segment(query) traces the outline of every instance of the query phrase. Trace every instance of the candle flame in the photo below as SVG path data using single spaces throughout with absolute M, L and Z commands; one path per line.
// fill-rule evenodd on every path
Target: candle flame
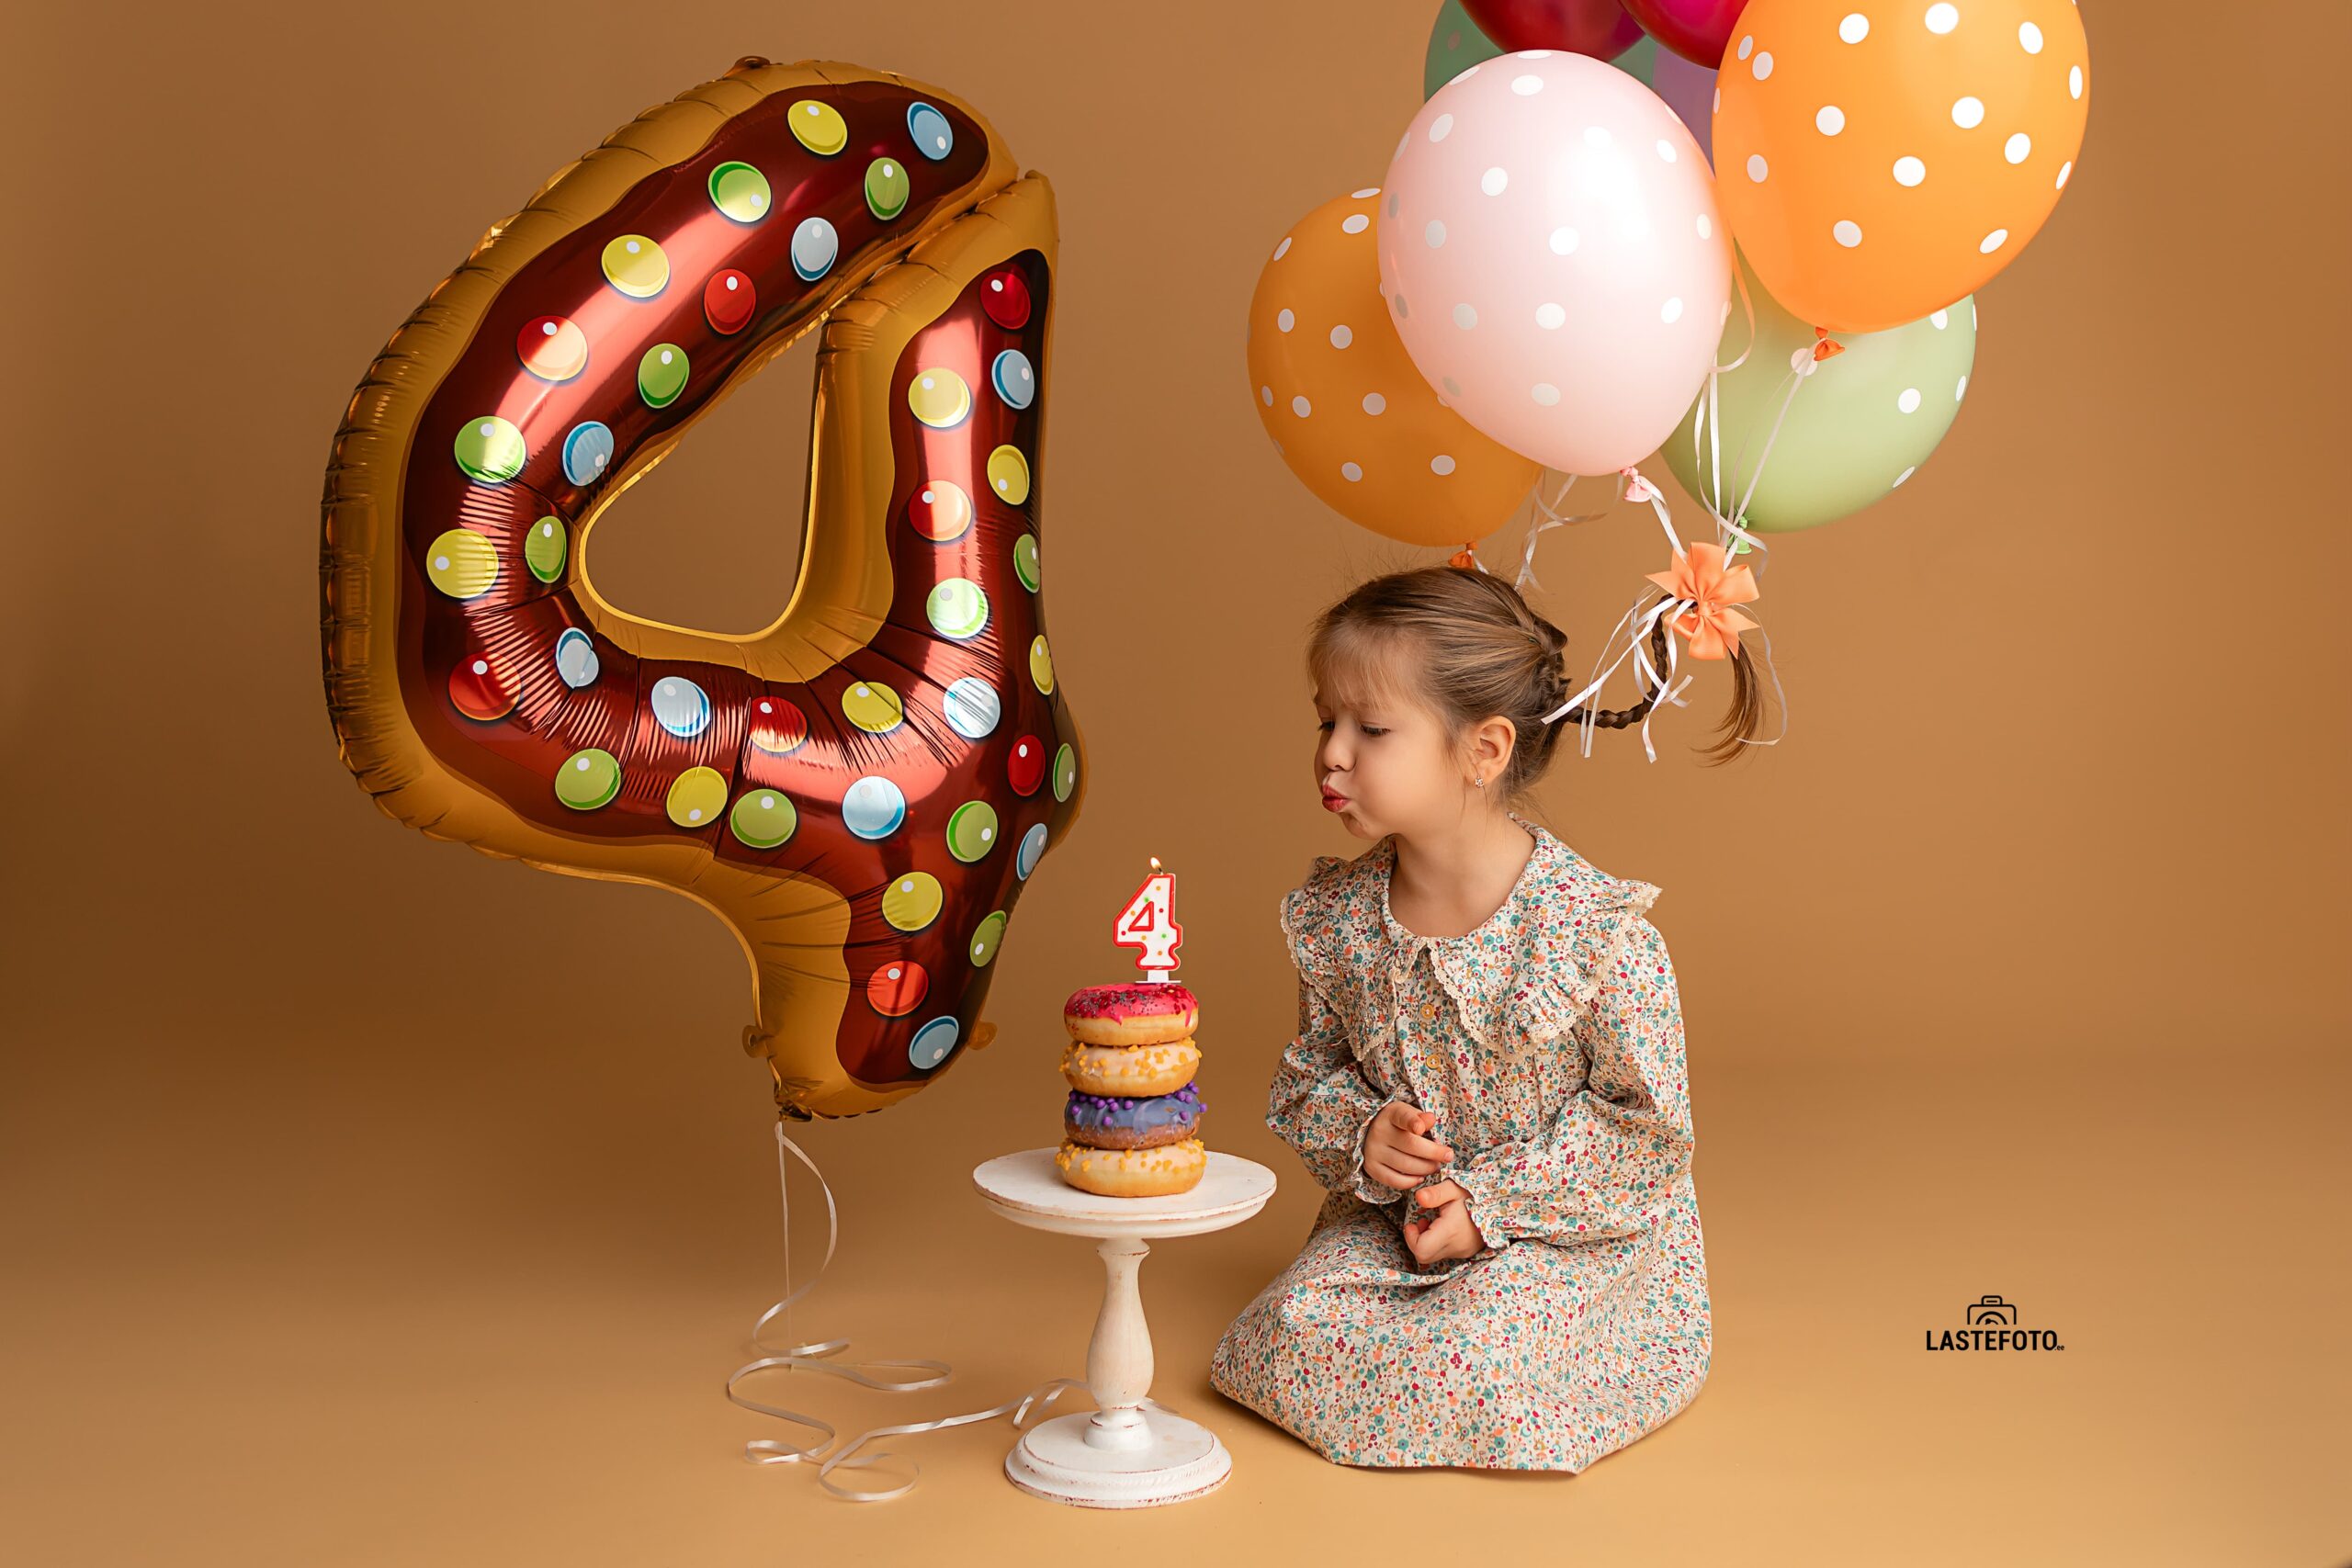
M 1154 874 L 1159 874 L 1162 870 L 1161 863 L 1156 855 L 1149 858 Z

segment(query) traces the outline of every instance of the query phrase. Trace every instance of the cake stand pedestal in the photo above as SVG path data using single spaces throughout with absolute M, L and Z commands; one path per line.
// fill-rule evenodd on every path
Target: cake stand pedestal
M 1077 1506 L 1109 1508 L 1147 1507 L 1205 1495 L 1231 1473 L 1231 1456 L 1205 1427 L 1144 1404 L 1154 1371 L 1152 1348 L 1138 1288 L 1138 1269 L 1150 1240 L 1204 1234 L 1236 1225 L 1258 1213 L 1275 1190 L 1275 1174 L 1258 1163 L 1213 1150 L 1201 1182 L 1182 1194 L 1138 1198 L 1105 1197 L 1080 1190 L 1061 1179 L 1049 1146 L 1001 1156 L 975 1168 L 973 1186 L 989 1209 L 1016 1224 L 1047 1232 L 1094 1238 L 1106 1269 L 1105 1294 L 1088 1350 L 1086 1382 L 1100 1409 L 1046 1419 L 1027 1429 L 1005 1459 L 1005 1472 L 1014 1485 L 1036 1496 Z

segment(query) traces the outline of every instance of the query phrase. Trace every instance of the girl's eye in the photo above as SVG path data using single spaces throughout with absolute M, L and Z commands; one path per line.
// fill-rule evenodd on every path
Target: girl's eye
M 1385 728 L 1368 727 L 1360 727 L 1363 733 L 1369 737 L 1376 737 L 1384 735 L 1387 732 Z

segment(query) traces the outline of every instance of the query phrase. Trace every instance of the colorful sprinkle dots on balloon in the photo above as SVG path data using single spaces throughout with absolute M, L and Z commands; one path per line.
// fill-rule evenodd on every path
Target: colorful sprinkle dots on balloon
M 759 697 L 750 704 L 750 739 L 754 748 L 769 755 L 788 755 L 806 742 L 809 732 L 806 716 L 797 705 L 781 697 Z
M 844 793 L 842 807 L 842 824 L 855 836 L 874 841 L 888 837 L 903 824 L 908 811 L 904 795 L 894 782 L 879 775 L 864 775 L 853 781 Z
M 709 766 L 696 766 L 681 774 L 668 792 L 664 807 L 671 820 L 684 829 L 697 829 L 715 825 L 726 804 L 727 784 L 723 775 Z
M 982 739 L 994 731 L 1001 718 L 1001 702 L 997 693 L 978 678 L 967 676 L 955 681 L 945 691 L 943 706 L 948 723 L 959 735 L 968 739 Z
M 849 134 L 845 120 L 839 111 L 829 105 L 814 100 L 801 100 L 794 103 L 788 111 L 791 129 L 796 139 L 810 151 L 821 156 L 832 156 L 842 152 L 847 143 Z
M 975 930 L 969 951 L 972 963 L 976 968 L 987 966 L 997 953 L 1007 921 L 1007 916 L 1001 910 L 992 912 L 982 919 Z
M 972 402 L 969 388 L 957 372 L 941 366 L 920 369 L 909 382 L 908 400 L 910 407 L 917 420 L 930 428 L 949 429 L 963 422 L 970 412 Z
M 729 830 L 737 840 L 750 849 L 764 851 L 775 849 L 786 842 L 797 829 L 797 811 L 788 797 L 773 789 L 754 789 L 739 798 L 729 818 Z
M 1018 877 L 1024 882 L 1033 872 L 1046 846 L 1049 832 L 1044 823 L 1032 826 L 1024 835 L 1016 855 L 1015 866 Z
M 1022 504 L 1028 499 L 1032 480 L 1028 463 L 1023 453 L 1011 445 L 995 447 L 987 460 L 987 471 L 990 485 L 1001 499 L 1012 505 Z
M 498 576 L 498 558 L 495 547 L 488 537 L 469 528 L 452 528 L 436 536 L 426 554 L 427 579 L 445 594 L 458 600 L 474 598 L 490 590 Z
M 926 613 L 933 628 L 944 637 L 962 641 L 977 636 L 985 628 L 989 616 L 989 604 L 984 590 L 969 579 L 958 577 L 943 580 L 931 590 L 926 601 Z
M 839 243 L 837 232 L 828 220 L 820 217 L 810 217 L 803 220 L 796 230 L 790 247 L 791 258 L 796 274 L 804 281 L 815 281 L 830 271 L 838 256 Z
M 910 197 L 910 180 L 902 164 L 891 158 L 877 158 L 870 164 L 865 178 L 865 194 L 869 209 L 876 218 L 887 221 L 897 218 L 904 209 Z
M 1009 331 L 1017 331 L 1027 324 L 1032 308 L 1031 294 L 1024 275 L 1015 267 L 1004 266 L 987 274 L 982 284 L 980 295 L 984 311 L 995 324 Z
M 932 1019 L 918 1030 L 910 1043 L 909 1054 L 910 1064 L 917 1068 L 926 1069 L 939 1066 L 955 1048 L 960 1033 L 960 1026 L 953 1015 Z
M 922 967 L 910 960 L 898 959 L 877 967 L 867 981 L 866 993 L 870 1007 L 884 1017 L 904 1017 L 921 1005 L 928 990 L 928 975 Z
M 607 804 L 617 795 L 620 786 L 620 768 L 616 758 L 602 749 L 589 748 L 573 753 L 557 771 L 553 787 L 560 801 L 570 808 L 591 811 Z
M 691 680 L 676 676 L 665 676 L 654 683 L 649 704 L 658 725 L 665 731 L 677 739 L 692 739 L 709 728 L 713 715 L 712 703 L 702 688 Z
M 878 682 L 854 682 L 843 693 L 841 703 L 844 716 L 860 729 L 876 734 L 886 734 L 898 728 L 904 720 L 903 702 L 894 689 Z
M 492 722 L 504 718 L 514 707 L 519 691 L 504 679 L 485 655 L 475 653 L 459 660 L 451 671 L 448 685 L 452 704 L 465 717 L 479 722 Z
M 923 102 L 917 102 L 910 106 L 908 112 L 909 132 L 918 152 L 927 159 L 937 161 L 945 159 L 952 151 L 954 141 L 953 130 L 945 116 L 934 107 Z
M 950 852 L 959 861 L 969 863 L 981 860 L 994 848 L 999 830 L 998 816 L 992 806 L 985 801 L 975 800 L 963 804 L 951 815 L 945 835 Z
M 960 486 L 947 480 L 933 479 L 922 484 L 908 501 L 907 516 L 910 526 L 928 539 L 944 544 L 962 536 L 973 524 L 974 509 L 969 497 Z
M 1036 687 L 1042 694 L 1050 694 L 1054 689 L 1054 674 L 1050 653 L 1046 637 L 1041 633 L 1034 638 L 1029 652 L 1029 669 Z
M 526 537 L 524 554 L 526 566 L 536 579 L 544 583 L 553 583 L 562 576 L 568 550 L 568 529 L 560 518 L 550 515 L 542 517 L 531 526 Z
M 650 236 L 628 233 L 608 243 L 602 253 L 602 268 L 606 280 L 620 292 L 633 299 L 648 299 L 659 294 L 666 286 L 670 269 L 665 253 Z
M 754 223 L 766 217 L 772 206 L 772 194 L 768 180 L 758 169 L 746 163 L 730 161 L 717 165 L 709 175 L 708 188 L 713 204 L 722 214 L 740 223 Z
M 589 421 L 576 425 L 566 436 L 562 450 L 562 461 L 567 479 L 576 486 L 587 486 L 604 476 L 615 453 L 615 439 L 609 427 L 600 422 Z
M 944 907 L 944 890 L 936 876 L 918 871 L 899 874 L 884 890 L 881 904 L 882 916 L 890 926 L 903 933 L 925 930 L 938 916 Z
M 1046 771 L 1046 754 L 1040 739 L 1033 734 L 1023 734 L 1017 739 L 1008 762 L 1009 782 L 1016 794 L 1024 797 L 1035 795 L 1043 784 Z
M 673 402 L 684 390 L 688 375 L 688 359 L 684 350 L 674 344 L 662 343 L 649 348 L 641 358 L 638 369 L 638 390 L 648 407 L 658 410 Z
M 1056 799 L 1062 802 L 1068 801 L 1076 784 L 1078 774 L 1078 761 L 1073 746 L 1065 743 L 1058 749 L 1055 761 L 1053 781 L 1053 787 Z
M 1016 574 L 1023 587 L 1034 593 L 1040 589 L 1040 568 L 1038 542 L 1034 535 L 1023 534 L 1015 542 L 1013 549 L 1013 562 Z
M 600 662 L 588 632 L 576 627 L 567 629 L 559 636 L 555 647 L 555 661 L 559 676 L 571 689 L 581 689 L 594 683 L 600 672 Z
M 455 458 L 462 470 L 473 480 L 488 484 L 504 483 L 518 475 L 526 462 L 526 451 L 522 434 L 516 426 L 501 416 L 489 415 L 469 420 L 458 431 L 454 445 Z
M 575 323 L 561 316 L 543 316 L 528 323 L 517 336 L 517 355 L 524 367 L 537 378 L 560 383 L 575 377 L 586 367 L 589 347 L 585 334 Z
M 727 268 L 712 276 L 704 290 L 704 314 L 714 333 L 723 336 L 739 333 L 750 324 L 756 311 L 756 292 L 750 276 L 737 268 Z
M 1019 349 L 1009 349 L 999 353 L 991 366 L 991 382 L 998 395 L 1010 407 L 1016 410 L 1026 410 L 1035 399 L 1036 387 L 1034 368 L 1026 355 Z

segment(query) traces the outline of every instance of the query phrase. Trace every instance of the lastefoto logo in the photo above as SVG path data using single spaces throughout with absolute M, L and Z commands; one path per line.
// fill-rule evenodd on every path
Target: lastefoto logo
M 1996 1294 L 1987 1294 L 1964 1308 L 1965 1327 L 1925 1330 L 1927 1350 L 2064 1350 L 2054 1330 L 2018 1328 L 2018 1307 Z

